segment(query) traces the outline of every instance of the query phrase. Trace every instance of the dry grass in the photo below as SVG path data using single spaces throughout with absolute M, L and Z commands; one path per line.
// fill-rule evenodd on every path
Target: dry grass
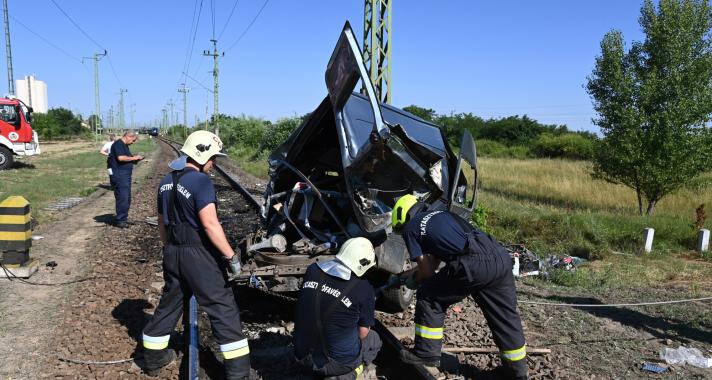
M 545 159 L 523 159 L 481 158 L 479 162 L 484 192 L 523 202 L 547 205 L 564 209 L 589 212 L 607 212 L 627 214 L 635 214 L 637 210 L 637 202 L 635 192 L 627 187 L 593 179 L 590 175 L 592 165 L 588 162 Z M 712 173 L 702 178 L 708 183 L 695 189 L 683 189 L 663 199 L 656 207 L 656 214 L 667 214 L 685 217 L 693 220 L 696 207 L 703 203 L 712 206 Z

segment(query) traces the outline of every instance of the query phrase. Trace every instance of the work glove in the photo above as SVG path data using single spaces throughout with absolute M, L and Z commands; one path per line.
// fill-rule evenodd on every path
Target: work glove
M 227 259 L 228 267 L 228 281 L 232 281 L 236 279 L 240 275 L 241 269 L 240 254 L 236 253 L 229 259 Z
M 418 286 L 419 286 L 417 281 L 416 278 L 417 271 L 413 271 L 406 279 L 405 282 L 405 286 L 409 289 L 413 290 L 417 290 Z
M 395 274 L 391 274 L 393 275 L 390 275 L 387 282 L 384 287 L 385 288 L 387 289 L 399 287 L 403 285 L 405 280 L 403 279 L 399 276 Z

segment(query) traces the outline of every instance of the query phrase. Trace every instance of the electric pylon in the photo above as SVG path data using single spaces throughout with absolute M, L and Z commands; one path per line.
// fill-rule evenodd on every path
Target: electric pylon
M 135 128 L 135 103 L 131 103 L 130 106 L 130 117 L 131 129 L 134 130 Z
M 369 72 L 370 79 L 374 86 L 377 95 L 380 101 L 391 104 L 391 10 L 392 0 L 365 0 L 364 15 L 364 26 L 363 53 L 364 63 Z M 361 92 L 366 92 L 363 88 Z
M 178 92 L 181 92 L 183 96 L 183 125 L 185 129 L 185 136 L 187 137 L 188 126 L 187 121 L 187 94 L 190 90 L 190 88 L 186 88 L 184 83 L 183 83 L 181 88 L 178 89 Z
M 173 126 L 177 124 L 177 122 L 175 119 L 174 114 L 174 110 L 175 104 L 172 99 L 169 99 L 168 103 L 167 104 L 169 108 L 169 112 L 168 117 L 169 126 Z
M 112 131 L 115 131 L 114 117 L 114 113 L 113 104 L 109 109 L 107 124 L 108 124 L 108 129 Z
M 99 68 L 98 63 L 101 58 L 107 55 L 107 51 L 105 49 L 103 53 L 94 53 L 92 57 L 82 57 L 82 64 L 85 59 L 92 59 L 94 62 L 94 83 L 95 105 L 95 110 L 94 114 L 96 115 L 95 122 L 95 135 L 99 134 L 102 128 L 101 115 L 100 98 L 99 75 Z
M 15 95 L 14 78 L 12 62 L 11 41 L 10 37 L 8 5 L 7 0 L 3 0 L 4 27 L 6 47 L 7 63 L 8 89 L 9 95 Z
M 218 92 L 219 88 L 218 79 L 219 75 L 218 64 L 219 57 L 224 57 L 224 52 L 219 53 L 217 49 L 217 39 L 210 39 L 213 44 L 213 51 L 204 50 L 203 54 L 206 56 L 212 56 L 214 59 L 214 68 L 213 72 L 214 86 L 213 96 L 214 94 L 214 116 L 215 128 L 214 133 L 219 137 L 219 97 Z
M 162 125 L 161 129 L 163 130 L 163 135 L 167 134 L 168 128 L 167 126 L 168 122 L 168 111 L 166 108 L 162 108 Z

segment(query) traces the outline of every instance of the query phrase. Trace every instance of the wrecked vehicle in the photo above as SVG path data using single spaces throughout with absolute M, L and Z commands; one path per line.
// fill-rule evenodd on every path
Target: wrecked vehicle
M 477 171 L 475 145 L 469 132 L 465 132 L 458 154 L 454 153 L 439 127 L 400 109 L 378 102 L 353 33 L 347 21 L 328 64 L 325 77 L 329 95 L 269 158 L 270 178 L 264 196 L 262 211 L 263 223 L 258 230 L 247 238 L 243 255 L 244 267 L 243 280 L 272 291 L 286 292 L 299 290 L 301 278 L 309 264 L 333 259 L 341 244 L 349 238 L 359 236 L 368 237 L 376 249 L 377 264 L 368 276 L 374 287 L 384 284 L 389 276 L 410 268 L 411 263 L 401 236 L 391 231 L 391 211 L 396 199 L 405 194 L 413 194 L 435 209 L 448 209 L 469 219 L 476 202 Z M 403 287 L 385 291 L 380 298 L 380 307 L 385 310 L 398 311 L 407 309 L 414 292 Z M 359 81 L 364 83 L 365 95 L 352 92 Z

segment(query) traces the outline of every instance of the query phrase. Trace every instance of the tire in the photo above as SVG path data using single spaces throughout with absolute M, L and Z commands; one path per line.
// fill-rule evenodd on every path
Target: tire
M 394 313 L 405 311 L 410 305 L 414 297 L 415 291 L 403 286 L 402 287 L 389 289 L 385 290 L 379 300 L 379 307 L 382 311 Z M 411 262 L 406 254 L 406 259 L 403 265 L 403 271 L 407 270 L 411 268 Z
M 9 168 L 12 167 L 14 161 L 14 157 L 11 151 L 5 147 L 4 146 L 0 146 L 0 170 L 4 170 Z

